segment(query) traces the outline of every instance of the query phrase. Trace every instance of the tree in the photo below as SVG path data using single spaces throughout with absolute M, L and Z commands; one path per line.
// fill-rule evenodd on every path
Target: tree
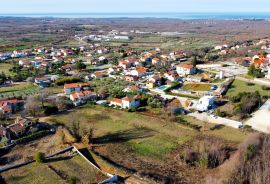
M 44 163 L 46 159 L 45 156 L 45 154 L 41 152 L 37 152 L 34 156 L 34 160 L 39 163 Z
M 81 61 L 77 62 L 76 63 L 75 65 L 76 69 L 86 69 L 86 65 Z
M 254 64 L 250 65 L 250 67 L 248 69 L 248 75 L 253 76 L 255 72 L 256 69 Z
M 30 115 L 34 116 L 38 115 L 41 111 L 40 103 L 39 100 L 38 96 L 35 96 L 31 95 L 27 97 L 25 104 L 25 109 L 26 113 L 30 114 Z
M 195 68 L 197 64 L 197 56 L 194 56 L 191 62 L 191 63 Z

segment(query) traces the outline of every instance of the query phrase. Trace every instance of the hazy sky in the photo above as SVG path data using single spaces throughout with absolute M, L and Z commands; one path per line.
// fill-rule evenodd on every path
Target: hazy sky
M 270 12 L 270 0 L 1 0 L 0 9 L 0 14 L 7 13 L 91 13 L 102 12 L 100 13 L 109 12 L 107 13 L 116 12 Z

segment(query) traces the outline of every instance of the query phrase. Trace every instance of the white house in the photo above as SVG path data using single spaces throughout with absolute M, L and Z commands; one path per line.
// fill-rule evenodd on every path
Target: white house
M 196 67 L 192 66 L 194 65 L 188 64 L 181 64 L 176 66 L 176 70 L 178 74 L 183 76 L 184 75 L 191 75 L 196 73 Z
M 202 96 L 204 97 L 200 98 L 196 106 L 196 110 L 203 112 L 209 110 L 212 106 L 213 108 L 214 104 L 215 98 L 212 96 Z
M 135 76 L 141 77 L 146 75 L 147 74 L 147 70 L 144 68 L 138 68 L 136 69 L 131 71 L 130 74 L 130 75 Z
M 113 98 L 110 103 L 110 106 L 115 105 L 113 106 L 117 106 L 119 107 L 128 109 L 132 108 L 136 108 L 140 106 L 140 96 L 136 96 L 132 97 L 125 97 L 121 99 L 117 98 Z

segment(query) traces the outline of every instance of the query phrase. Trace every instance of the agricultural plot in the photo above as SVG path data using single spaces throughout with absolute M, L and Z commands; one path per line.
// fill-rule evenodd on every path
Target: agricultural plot
M 211 84 L 205 84 L 193 83 L 189 83 L 191 84 L 186 84 L 181 88 L 182 90 L 191 91 L 209 91 L 211 88 Z
M 17 84 L 13 86 L 5 87 L 0 88 L 0 97 L 2 98 L 17 97 L 21 96 L 25 96 L 37 93 L 39 90 L 40 89 L 36 86 L 32 84 L 23 83 L 21 84 Z
M 5 73 L 5 75 L 10 76 L 8 75 L 13 75 L 14 73 L 9 71 L 9 69 L 10 69 L 14 66 L 12 64 L 6 63 L 0 63 L 0 73 Z

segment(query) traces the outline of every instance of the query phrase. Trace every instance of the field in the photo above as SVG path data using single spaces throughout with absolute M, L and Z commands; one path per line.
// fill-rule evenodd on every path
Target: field
M 186 84 L 180 89 L 185 90 L 189 91 L 187 90 L 196 91 L 209 91 L 211 88 L 211 84 L 199 84 L 194 83 L 190 84 Z
M 84 160 L 81 156 L 77 155 L 76 156 L 70 155 L 66 155 L 64 156 L 59 156 L 45 163 L 33 163 L 29 165 L 16 169 L 5 172 L 1 174 L 4 179 L 6 183 L 11 184 L 21 183 L 22 184 L 29 184 L 33 183 L 46 184 L 57 183 L 61 184 L 68 183 L 69 178 L 74 177 L 77 179 L 78 183 L 96 183 L 102 181 L 107 178 L 103 174 L 97 171 Z
M 235 80 L 229 89 L 226 95 L 229 97 L 235 96 L 239 93 L 244 92 L 252 92 L 259 91 L 261 95 L 268 95 L 268 96 L 270 95 L 270 91 L 268 90 L 264 90 L 262 89 L 262 85 L 256 84 L 249 86 L 248 87 L 247 82 L 239 80 Z
M 149 172 L 149 169 L 156 173 L 161 174 L 166 170 L 168 171 L 175 172 L 175 170 L 183 170 L 182 176 L 172 176 L 175 178 L 182 179 L 188 174 L 188 170 L 187 166 L 179 165 L 174 162 L 175 152 L 179 154 L 193 142 L 199 140 L 203 137 L 210 137 L 214 139 L 221 139 L 225 143 L 235 146 L 246 138 L 247 134 L 238 130 L 226 127 L 222 127 L 211 130 L 209 129 L 215 125 L 203 123 L 191 117 L 185 116 L 182 117 L 182 122 L 187 122 L 198 125 L 202 127 L 200 131 L 195 130 L 180 123 L 169 122 L 166 118 L 162 118 L 162 116 L 152 112 L 130 113 L 124 111 L 116 110 L 100 106 L 88 105 L 66 115 L 53 116 L 47 119 L 48 122 L 52 123 L 68 125 L 74 117 L 80 117 L 80 126 L 87 127 L 94 127 L 94 150 L 96 152 L 109 160 L 127 168 L 134 169 L 141 172 Z M 197 169 L 197 172 L 193 173 L 196 177 L 200 177 L 195 173 L 199 172 Z
M 20 84 L 16 84 L 13 86 L 5 87 L 1 87 L 0 90 L 0 97 L 5 98 L 10 97 L 27 96 L 25 95 L 35 94 L 39 89 L 38 87 L 33 85 L 33 84 L 22 83 Z
M 10 72 L 9 69 L 11 69 L 13 65 L 6 63 L 0 63 L 0 73 L 2 73 L 2 72 L 6 74 L 4 75 L 10 76 L 8 75 L 12 75 L 15 73 Z

